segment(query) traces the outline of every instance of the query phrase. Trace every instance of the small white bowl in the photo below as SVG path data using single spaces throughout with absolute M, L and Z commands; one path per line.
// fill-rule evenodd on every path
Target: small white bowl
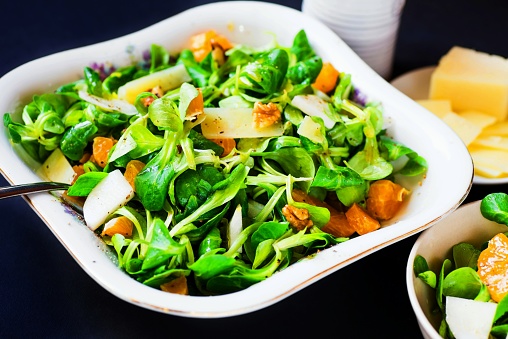
M 407 264 L 406 273 L 407 292 L 419 326 L 425 339 L 442 339 L 437 330 L 441 319 L 431 312 L 436 305 L 436 292 L 420 279 L 416 277 L 413 271 L 413 263 L 416 256 L 421 255 L 427 260 L 430 269 L 438 273 L 445 258 L 451 259 L 451 247 L 460 242 L 467 242 L 477 246 L 488 240 L 496 234 L 508 231 L 508 227 L 485 219 L 480 212 L 480 200 L 462 206 L 450 215 L 422 233 L 418 238 L 411 250 Z

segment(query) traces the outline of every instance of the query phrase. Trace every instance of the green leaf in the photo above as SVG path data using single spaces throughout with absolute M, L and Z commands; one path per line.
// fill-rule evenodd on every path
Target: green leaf
M 476 248 L 472 245 L 468 243 L 460 243 L 453 246 L 452 249 L 455 267 L 457 268 L 464 267 L 469 267 L 476 271 L 477 271 L 477 264 L 478 258 L 481 252 L 481 251 Z
M 439 275 L 439 277 L 436 288 L 437 289 L 436 298 L 437 303 L 442 312 L 444 312 L 443 295 L 443 282 L 445 278 L 445 277 L 452 269 L 452 263 L 449 259 L 445 259 L 443 262 Z
M 283 49 L 275 48 L 270 51 L 259 55 L 258 55 L 254 61 L 246 65 L 241 69 L 238 81 L 239 88 L 252 91 L 260 94 L 271 95 L 279 91 L 284 81 L 288 67 L 289 59 L 287 52 Z
M 180 132 L 183 128 L 183 121 L 180 117 L 178 107 L 174 101 L 166 96 L 161 97 L 153 101 L 148 110 L 148 114 L 150 119 L 154 125 L 162 129 L 169 130 L 175 132 Z
M 175 174 L 175 169 L 173 165 L 176 151 L 177 136 L 173 133 L 169 133 L 161 150 L 145 166 L 136 176 L 134 181 L 137 194 L 146 209 L 153 211 L 157 211 L 161 210 L 168 195 L 168 190 L 170 182 Z
M 508 194 L 504 193 L 491 193 L 483 198 L 480 204 L 480 210 L 483 217 L 489 220 L 496 222 L 500 224 L 504 224 L 508 226 Z
M 218 275 L 227 273 L 231 271 L 236 265 L 236 260 L 233 258 L 220 255 L 201 256 L 196 262 L 189 267 L 194 273 L 198 277 L 206 280 Z
M 68 190 L 67 194 L 70 196 L 88 196 L 95 186 L 106 177 L 108 173 L 104 172 L 97 172 L 88 172 L 83 174 L 79 176 L 75 182 Z
M 84 121 L 66 130 L 66 132 L 64 133 L 60 142 L 60 147 L 65 156 L 67 156 L 69 159 L 77 161 L 83 157 L 84 151 L 88 144 L 93 138 L 97 131 L 97 127 L 93 123 L 89 121 Z
M 103 92 L 111 94 L 116 93 L 119 87 L 134 79 L 133 78 L 137 70 L 136 66 L 127 66 L 119 69 L 113 72 L 107 77 L 103 80 L 102 86 Z
M 98 73 L 91 68 L 89 67 L 85 67 L 84 70 L 84 79 L 88 89 L 88 93 L 101 97 L 102 95 L 102 82 Z
M 425 258 L 424 257 L 420 255 L 416 255 L 413 264 L 413 271 L 416 276 L 417 276 L 421 273 L 428 271 L 429 271 L 429 267 L 427 262 Z
M 365 181 L 361 177 L 360 175 L 353 170 L 345 167 L 337 167 L 334 169 L 330 169 L 323 166 L 320 166 L 310 187 L 322 187 L 332 191 L 348 187 L 353 187 L 363 185 Z
M 505 295 L 499 302 L 497 307 L 496 310 L 493 322 L 495 326 L 500 325 L 507 325 L 507 329 L 508 327 L 508 295 Z
M 185 249 L 185 245 L 177 242 L 171 237 L 167 228 L 163 221 L 158 218 L 154 220 L 154 225 L 152 237 L 149 245 L 142 265 L 142 269 L 145 270 L 156 267 L 162 264 L 171 257 L 173 256 L 182 254 Z
M 468 299 L 474 299 L 479 293 L 483 284 L 480 279 L 476 271 L 469 267 L 461 267 L 452 271 L 444 278 L 442 286 L 442 291 L 443 295 L 456 297 Z
M 222 242 L 222 237 L 221 239 L 220 231 L 217 227 L 213 227 L 201 242 L 198 248 L 198 256 L 201 256 L 211 251 L 215 250 L 219 248 Z
M 285 172 L 297 178 L 300 177 L 310 178 L 315 176 L 315 166 L 312 158 L 304 148 L 300 147 L 286 147 L 270 152 L 258 153 L 266 159 L 270 159 L 276 161 L 282 168 Z M 307 192 L 310 187 L 310 182 L 308 181 L 294 183 L 303 190 Z
M 152 73 L 163 69 L 168 67 L 170 59 L 170 56 L 167 50 L 163 47 L 159 45 L 155 44 L 151 44 L 150 53 L 151 60 L 149 73 Z
M 289 228 L 289 224 L 286 222 L 282 223 L 278 222 L 265 222 L 260 225 L 258 229 L 252 234 L 251 239 L 251 244 L 254 250 L 259 244 L 264 241 L 268 239 L 272 239 L 274 240 L 280 238 Z
M 432 271 L 429 270 L 429 271 L 422 272 L 417 275 L 418 279 L 419 278 L 431 287 L 434 288 L 436 287 L 437 279 L 436 274 Z
M 171 234 L 176 235 L 180 230 L 180 229 L 196 220 L 203 214 L 219 206 L 220 206 L 233 199 L 241 188 L 245 185 L 245 179 L 247 176 L 250 168 L 241 163 L 237 165 L 226 179 L 214 185 L 214 193 L 200 206 L 190 215 L 176 224 L 171 230 Z
M 315 56 L 309 59 L 297 62 L 294 66 L 289 67 L 287 74 L 288 78 L 295 84 L 312 84 L 316 79 L 323 66 L 322 60 L 319 56 Z
M 295 55 L 297 61 L 306 60 L 316 55 L 310 44 L 307 37 L 305 30 L 302 29 L 296 34 L 293 40 L 293 43 L 291 47 L 290 52 Z

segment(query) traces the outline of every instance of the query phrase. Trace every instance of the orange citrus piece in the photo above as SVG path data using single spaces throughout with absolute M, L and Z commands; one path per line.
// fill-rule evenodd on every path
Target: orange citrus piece
M 379 220 L 387 220 L 393 217 L 400 209 L 405 198 L 409 193 L 409 191 L 400 185 L 388 180 L 384 179 L 372 183 L 369 190 L 366 202 L 366 208 L 370 215 Z
M 224 51 L 229 49 L 233 47 L 231 43 L 224 36 L 217 34 L 214 30 L 210 30 L 203 33 L 197 34 L 190 38 L 190 48 L 195 58 L 198 62 L 202 61 L 212 50 L 215 46 L 219 46 Z
M 73 169 L 76 174 L 73 179 L 72 184 L 74 184 L 76 180 L 77 180 L 79 176 L 85 173 L 84 168 L 82 164 L 78 164 L 80 165 L 76 165 L 72 166 Z
M 202 90 L 198 88 L 198 96 L 193 99 L 190 103 L 187 109 L 186 116 L 187 117 L 193 117 L 203 113 L 204 111 L 204 105 L 203 96 L 201 91 Z
M 105 137 L 95 137 L 93 141 L 93 158 L 96 164 L 101 167 L 104 168 L 107 163 L 109 152 L 115 143 L 114 139 Z
M 223 147 L 223 153 L 219 156 L 222 157 L 227 156 L 236 147 L 236 143 L 235 139 L 231 138 L 220 138 L 216 139 L 210 139 L 210 141 L 211 141 L 222 147 Z
M 188 295 L 188 289 L 187 280 L 186 278 L 183 274 L 182 276 L 163 284 L 159 286 L 161 290 L 166 292 L 180 294 L 184 295 Z
M 369 215 L 361 206 L 355 203 L 345 212 L 345 214 L 349 223 L 356 231 L 359 235 L 363 235 L 367 233 L 371 232 L 380 228 L 380 224 L 378 220 Z
M 138 173 L 144 168 L 145 164 L 143 162 L 134 159 L 134 160 L 129 161 L 126 166 L 126 169 L 124 173 L 124 177 L 129 183 L 134 190 L 135 190 L 134 180 Z
M 324 62 L 321 70 L 312 86 L 317 89 L 325 93 L 330 92 L 335 89 L 340 74 L 338 70 L 336 70 L 332 64 L 328 62 Z
M 326 207 L 330 212 L 330 219 L 328 223 L 321 228 L 321 230 L 327 233 L 331 234 L 336 237 L 348 237 L 355 233 L 355 229 L 350 225 L 344 212 L 335 208 L 329 204 L 305 193 L 303 190 L 293 189 L 292 194 L 293 199 L 298 202 L 303 202 L 312 205 L 322 207 Z
M 128 218 L 124 216 L 120 216 L 112 219 L 108 221 L 105 225 L 101 235 L 112 236 L 115 234 L 120 234 L 126 237 L 130 237 L 132 234 L 134 224 Z
M 487 287 L 493 300 L 499 302 L 508 292 L 508 237 L 502 233 L 501 233 L 494 236 L 488 243 L 488 247 L 482 251 L 478 259 L 478 274 L 481 280 Z

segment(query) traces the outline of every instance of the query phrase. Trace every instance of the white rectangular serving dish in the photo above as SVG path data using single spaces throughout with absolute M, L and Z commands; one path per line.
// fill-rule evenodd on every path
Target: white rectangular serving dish
M 28 197 L 30 205 L 84 270 L 99 284 L 117 297 L 139 306 L 165 313 L 187 317 L 206 318 L 227 317 L 251 312 L 273 304 L 338 270 L 372 253 L 429 227 L 456 209 L 469 193 L 473 177 L 473 164 L 465 146 L 449 127 L 432 114 L 394 88 L 365 64 L 343 41 L 324 25 L 296 10 L 278 5 L 252 1 L 236 1 L 215 3 L 194 8 L 135 33 L 109 41 L 59 53 L 35 60 L 13 70 L 0 79 L 0 112 L 17 112 L 36 94 L 52 91 L 60 85 L 76 80 L 81 76 L 84 67 L 95 63 L 111 63 L 118 66 L 129 64 L 133 59 L 139 59 L 152 43 L 163 45 L 174 53 L 184 48 L 191 35 L 211 29 L 227 36 L 233 42 L 262 47 L 275 37 L 282 46 L 290 46 L 295 35 L 300 29 L 304 29 L 317 54 L 340 70 L 352 74 L 353 83 L 371 100 L 381 101 L 384 106 L 389 135 L 417 152 L 427 160 L 429 169 L 425 179 L 414 187 L 409 203 L 401 215 L 383 226 L 380 230 L 350 240 L 318 253 L 314 258 L 300 262 L 245 290 L 227 295 L 208 297 L 186 296 L 166 293 L 139 283 L 117 268 L 114 253 L 73 213 L 54 196 L 47 193 L 35 194 Z M 38 167 L 10 143 L 4 127 L 0 133 L 0 171 L 12 185 L 40 181 L 35 172 Z

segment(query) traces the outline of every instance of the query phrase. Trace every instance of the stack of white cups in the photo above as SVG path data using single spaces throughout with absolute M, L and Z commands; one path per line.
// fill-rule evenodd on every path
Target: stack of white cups
M 392 75 L 393 61 L 401 14 L 406 0 L 302 0 L 302 12 L 321 21 L 329 27 L 375 71 L 387 80 Z

